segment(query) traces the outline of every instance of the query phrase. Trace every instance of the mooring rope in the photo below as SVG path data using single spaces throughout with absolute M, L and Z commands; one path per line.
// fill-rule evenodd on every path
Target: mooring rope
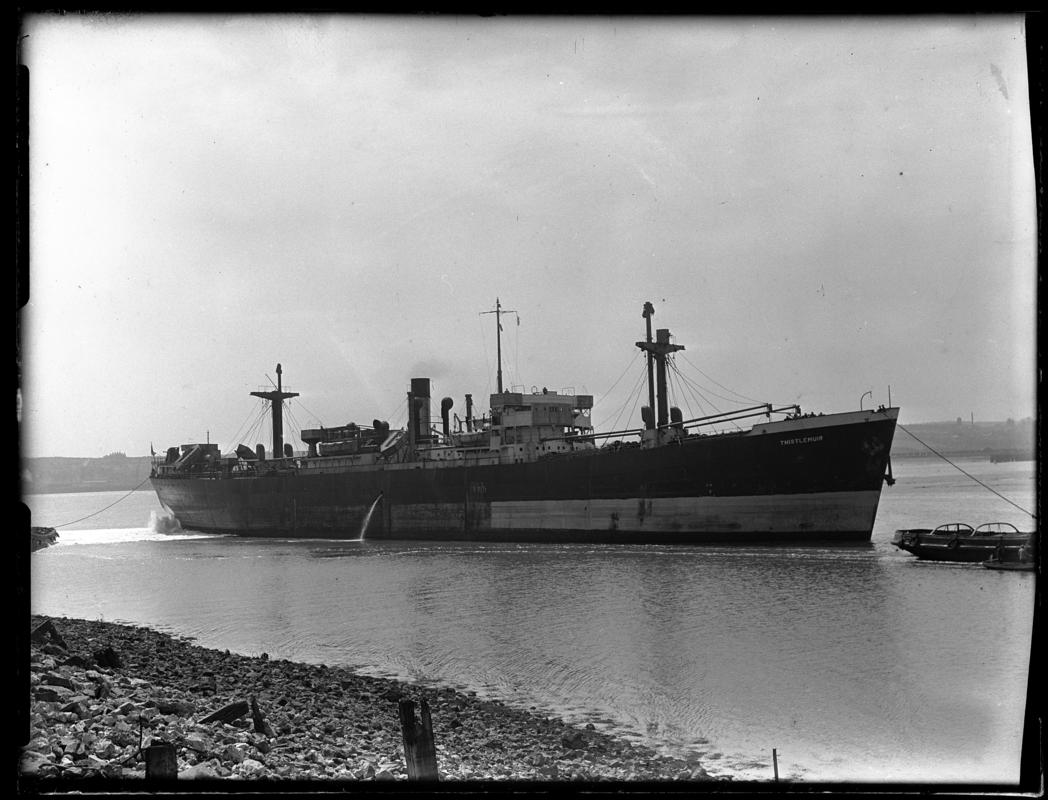
M 983 482 L 966 471 L 926 443 L 902 425 L 897 423 L 897 427 L 904 431 L 922 445 L 955 468 L 963 474 L 1021 511 L 1027 514 L 1036 521 L 1037 516 L 1016 503 Z
M 55 528 L 65 527 L 82 521 L 88 519 L 101 513 L 121 502 L 151 479 L 148 477 L 139 484 L 123 496 L 105 507 L 93 513 L 76 520 L 59 525 L 49 526 Z

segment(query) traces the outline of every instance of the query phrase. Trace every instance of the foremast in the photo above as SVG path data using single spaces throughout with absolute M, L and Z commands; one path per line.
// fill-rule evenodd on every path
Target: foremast
M 646 321 L 646 341 L 636 342 L 636 346 L 646 353 L 649 399 L 650 406 L 646 410 L 642 410 L 645 426 L 642 436 L 642 444 L 646 447 L 656 446 L 661 443 L 669 430 L 669 410 L 666 371 L 667 356 L 672 353 L 684 350 L 685 346 L 670 343 L 670 329 L 657 329 L 655 341 L 652 340 L 652 325 L 651 320 L 655 313 L 653 305 L 649 302 L 645 302 L 642 315 Z M 657 402 L 657 420 L 654 414 Z

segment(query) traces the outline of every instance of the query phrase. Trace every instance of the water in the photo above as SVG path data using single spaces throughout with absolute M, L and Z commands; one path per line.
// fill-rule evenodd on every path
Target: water
M 380 492 L 372 503 L 365 515 L 361 524 L 358 540 L 363 541 L 365 537 L 368 527 L 374 511 L 383 496 L 384 495 Z
M 772 747 L 778 749 L 780 776 L 803 781 L 1012 783 L 1018 778 L 1036 575 L 996 572 L 973 565 L 921 563 L 889 544 L 894 528 L 1005 520 L 1029 530 L 1031 519 L 937 459 L 907 459 L 894 463 L 897 485 L 885 489 L 871 546 L 809 548 L 558 545 L 242 539 L 165 530 L 164 513 L 153 494 L 139 491 L 97 517 L 60 529 L 60 543 L 31 556 L 31 609 L 37 613 L 131 622 L 194 638 L 204 646 L 309 662 L 355 666 L 362 672 L 451 686 L 603 728 L 670 753 L 699 752 L 712 774 L 770 780 Z M 122 492 L 29 496 L 34 525 L 59 525 L 112 503 Z M 1033 511 L 1034 471 L 1031 462 L 994 463 L 962 460 L 964 469 Z

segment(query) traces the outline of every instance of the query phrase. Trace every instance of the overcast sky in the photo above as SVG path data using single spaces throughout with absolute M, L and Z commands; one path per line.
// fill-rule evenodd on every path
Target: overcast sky
M 302 395 L 290 404 L 295 445 L 298 428 L 387 419 L 399 426 L 411 377 L 432 377 L 434 398 L 451 395 L 461 417 L 467 391 L 484 410 L 496 377 L 494 301 L 516 312 L 503 321 L 504 383 L 594 394 L 597 428 L 636 426 L 645 300 L 681 345 L 676 400 L 688 417 L 728 407 L 739 396 L 832 413 L 893 401 L 906 422 L 1019 419 L 1035 414 L 1035 207 L 1023 20 L 1015 16 L 814 19 L 436 18 L 363 16 L 31 16 L 22 53 L 31 75 L 31 302 L 22 317 L 24 376 L 22 406 L 24 455 L 99 456 L 118 449 L 132 456 L 207 437 L 230 449 L 261 408 L 249 392 L 268 385 L 280 361 L 286 386 Z

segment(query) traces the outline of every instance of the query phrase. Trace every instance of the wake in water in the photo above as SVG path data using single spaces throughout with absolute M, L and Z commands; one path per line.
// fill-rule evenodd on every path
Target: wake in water
M 170 512 L 158 512 L 155 510 L 151 510 L 148 526 L 149 531 L 163 534 L 182 533 L 183 530 L 177 518 Z

